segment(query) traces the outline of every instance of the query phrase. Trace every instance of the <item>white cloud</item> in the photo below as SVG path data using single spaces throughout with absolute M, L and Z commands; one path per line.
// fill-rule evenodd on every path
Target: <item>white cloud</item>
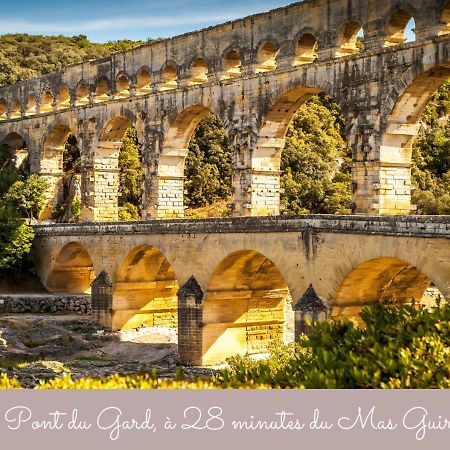
M 98 19 L 83 21 L 72 23 L 30 21 L 21 19 L 0 19 L 0 29 L 2 34 L 13 33 L 46 33 L 77 34 L 97 31 L 110 30 L 118 30 L 141 29 L 145 28 L 152 29 L 171 26 L 205 24 L 228 21 L 240 16 L 234 10 L 234 14 L 226 13 L 220 13 L 208 15 L 199 14 L 195 15 L 165 16 L 121 17 L 114 17 L 103 19 Z

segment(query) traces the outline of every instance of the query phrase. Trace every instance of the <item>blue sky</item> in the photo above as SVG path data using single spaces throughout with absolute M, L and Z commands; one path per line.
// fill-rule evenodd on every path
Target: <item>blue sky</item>
M 169 37 L 259 12 L 265 11 L 292 3 L 294 0 L 74 0 L 17 0 L 3 2 L 0 19 L 0 34 L 21 33 L 70 36 L 84 34 L 95 42 L 122 39 L 144 40 L 148 38 Z
M 293 2 L 288 0 L 119 0 L 37 0 L 15 0 L 2 3 L 0 22 L 0 34 L 21 33 L 71 36 L 81 34 L 87 35 L 92 41 L 99 42 L 121 39 L 142 39 L 172 36 L 259 12 L 286 5 Z

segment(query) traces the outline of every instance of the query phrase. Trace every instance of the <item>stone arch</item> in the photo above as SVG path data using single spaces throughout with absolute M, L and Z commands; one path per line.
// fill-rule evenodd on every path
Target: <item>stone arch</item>
M 92 221 L 118 221 L 118 205 L 119 171 L 118 160 L 123 137 L 127 129 L 133 125 L 133 121 L 123 115 L 120 116 L 114 116 L 108 120 L 102 130 L 96 147 L 93 153 L 93 163 L 88 172 L 89 186 L 89 194 L 83 207 L 82 212 L 82 217 L 87 220 Z
M 401 259 L 393 257 L 381 257 L 361 262 L 347 274 L 333 296 L 332 313 L 333 317 L 356 316 L 365 305 L 376 303 L 387 305 L 416 302 L 421 300 L 426 290 L 433 283 L 419 268 Z
M 75 100 L 74 105 L 77 106 L 81 106 L 89 104 L 89 88 L 87 83 L 83 80 L 81 80 L 78 84 L 75 91 Z
M 163 91 L 177 88 L 178 84 L 178 72 L 176 63 L 169 61 L 161 68 L 160 82 L 159 90 Z
M 79 243 L 75 242 L 70 242 L 61 249 L 53 264 L 52 269 L 49 274 L 45 283 L 45 286 L 50 292 L 60 294 L 86 294 L 90 293 L 90 284 L 95 278 L 95 272 L 92 260 L 87 249 Z
M 130 82 L 129 77 L 125 74 L 127 73 L 121 73 L 117 76 L 116 81 L 116 93 L 117 97 L 122 98 L 126 98 L 129 96 L 130 92 Z
M 99 77 L 96 81 L 94 90 L 93 95 L 93 99 L 94 103 L 97 103 L 107 101 L 111 92 L 111 88 L 109 79 L 103 76 Z
M 63 124 L 54 124 L 49 130 L 45 137 L 43 145 L 43 151 L 40 158 L 40 167 L 39 171 L 40 175 L 47 181 L 48 187 L 46 191 L 46 202 L 44 207 L 39 216 L 39 219 L 44 220 L 51 218 L 56 206 L 60 203 L 63 195 L 63 178 L 64 174 L 63 165 L 63 151 L 69 135 L 72 131 L 69 125 Z
M 195 58 L 190 66 L 190 72 L 189 85 L 195 85 L 204 83 L 208 81 L 208 71 L 209 71 L 207 62 L 202 58 Z
M 271 71 L 277 69 L 278 65 L 277 62 L 277 58 L 280 48 L 278 44 L 269 40 L 265 40 L 258 47 L 256 56 L 256 60 L 255 73 L 261 73 Z
M 112 307 L 113 311 L 112 330 L 136 328 L 144 325 L 152 327 L 177 328 L 177 301 L 176 294 L 179 288 L 173 267 L 159 249 L 150 245 L 141 245 L 131 251 L 126 257 L 116 275 L 114 289 Z
M 59 90 L 57 95 L 56 98 L 56 109 L 62 109 L 69 108 L 71 105 L 71 100 L 70 91 L 68 86 L 62 86 Z
M 385 24 L 384 36 L 385 36 L 384 42 L 384 46 L 388 47 L 400 44 L 406 42 L 407 38 L 405 33 L 407 28 L 408 23 L 413 19 L 414 21 L 414 11 L 408 4 L 403 6 L 397 6 L 387 17 Z
M 290 296 L 288 287 L 280 272 L 273 262 L 261 253 L 251 250 L 240 250 L 229 255 L 219 263 L 213 272 L 209 282 L 203 307 L 202 346 L 203 364 L 214 364 L 222 362 L 227 357 L 235 354 L 254 353 L 262 353 L 266 351 L 269 343 L 279 339 L 283 341 L 285 334 L 285 303 Z
M 252 206 L 252 215 L 278 215 L 280 210 L 280 175 L 281 157 L 285 144 L 285 137 L 292 119 L 300 107 L 312 96 L 324 91 L 323 87 L 301 86 L 303 80 L 291 80 L 279 89 L 277 93 L 272 96 L 273 101 L 268 106 L 264 115 L 260 116 L 260 127 L 254 144 L 250 162 L 252 170 L 257 174 L 252 178 L 244 181 L 249 186 L 256 184 L 259 188 L 252 188 L 245 200 L 240 199 L 240 204 L 244 201 Z M 327 94 L 330 90 L 330 86 L 323 83 L 327 90 Z M 242 189 L 235 188 L 235 192 L 242 192 Z M 297 83 L 301 85 L 294 87 Z M 238 205 L 239 200 L 235 200 Z
M 53 111 L 53 105 L 54 99 L 53 94 L 49 91 L 45 91 L 42 95 L 40 101 L 40 111 L 41 113 L 45 113 Z
M 16 132 L 10 132 L 3 140 L 3 144 L 7 146 L 10 150 L 13 161 L 16 167 L 21 167 L 24 163 L 27 165 L 26 169 L 29 170 L 29 162 L 27 162 L 29 156 L 28 151 L 28 146 L 26 141 L 24 137 L 20 134 Z
M 164 141 L 158 164 L 157 175 L 158 179 L 157 210 L 157 216 L 167 218 L 180 217 L 184 217 L 184 207 L 183 203 L 184 191 L 184 176 L 185 160 L 188 153 L 188 146 L 193 133 L 199 123 L 212 111 L 209 107 L 197 104 L 186 108 L 179 112 L 170 124 L 165 132 Z
M 22 115 L 22 108 L 20 103 L 19 100 L 15 99 L 13 101 L 12 99 L 10 113 L 11 118 L 20 118 Z
M 356 20 L 351 20 L 344 23 L 340 28 L 337 39 L 336 46 L 337 46 L 336 57 L 341 57 L 351 55 L 360 52 L 357 45 L 358 35 L 363 29 L 360 21 Z
M 450 33 L 450 1 L 447 1 L 444 5 L 443 9 L 442 9 L 439 33 L 441 35 Z
M 139 71 L 136 78 L 136 94 L 141 95 L 149 93 L 152 91 L 152 78 L 150 69 L 148 67 L 144 66 Z
M 411 176 L 412 148 L 414 139 L 417 135 L 420 127 L 420 117 L 429 100 L 442 84 L 450 78 L 450 68 L 443 66 L 439 66 L 423 71 L 421 65 L 411 66 L 398 81 L 382 106 L 381 112 L 382 124 L 382 131 L 379 154 L 379 158 L 383 167 L 380 174 L 379 189 L 395 191 L 395 195 L 387 196 L 382 196 L 382 204 L 380 204 L 380 212 L 388 213 L 407 214 L 411 211 Z
M 317 44 L 318 40 L 312 33 L 306 32 L 301 35 L 297 41 L 295 50 L 294 65 L 299 65 L 311 63 L 317 58 Z
M 241 55 L 237 50 L 233 49 L 228 49 L 223 53 L 222 62 L 222 72 L 221 79 L 229 79 L 238 77 L 241 75 L 242 65 L 242 59 Z
M 0 99 L 0 120 L 7 120 L 8 116 L 8 106 L 6 100 L 2 99 Z
M 33 95 L 29 95 L 26 100 L 25 115 L 33 115 L 37 113 L 38 111 L 38 105 L 36 99 L 37 98 Z

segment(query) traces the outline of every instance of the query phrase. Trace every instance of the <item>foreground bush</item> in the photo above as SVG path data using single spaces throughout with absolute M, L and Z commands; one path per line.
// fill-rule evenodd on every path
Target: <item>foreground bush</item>
M 351 321 L 324 322 L 315 326 L 309 338 L 302 338 L 299 343 L 277 348 L 267 360 L 256 362 L 247 357 L 236 357 L 229 360 L 230 368 L 219 372 L 218 381 L 224 383 L 246 383 L 251 380 L 255 383 L 269 384 L 276 387 L 307 388 L 450 388 L 450 305 L 430 310 L 408 306 L 386 310 L 379 306 L 366 307 L 360 314 L 366 328 L 360 328 Z
M 361 329 L 352 321 L 331 321 L 315 325 L 309 338 L 305 336 L 296 343 L 285 345 L 278 343 L 272 345 L 270 355 L 266 360 L 255 361 L 248 357 L 237 356 L 229 359 L 229 367 L 221 370 L 210 380 L 187 381 L 182 379 L 182 372 L 178 372 L 175 380 L 157 379 L 154 374 L 125 376 L 115 375 L 99 379 L 89 377 L 74 381 L 69 375 L 40 384 L 37 389 L 201 389 L 246 388 L 258 389 L 273 388 L 450 388 L 450 305 L 429 309 L 407 306 L 385 310 L 380 306 L 366 307 L 360 315 L 366 327 Z M 3 375 L 0 379 L 0 388 L 19 388 L 19 384 Z

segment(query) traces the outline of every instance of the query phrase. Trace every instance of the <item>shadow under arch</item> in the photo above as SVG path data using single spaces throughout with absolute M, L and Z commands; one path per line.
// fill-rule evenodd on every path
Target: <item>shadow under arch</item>
M 95 278 L 95 272 L 92 260 L 86 248 L 78 242 L 70 242 L 61 249 L 55 261 L 45 284 L 47 289 L 51 292 L 57 294 L 89 294 L 91 289 L 90 284 Z
M 255 354 L 267 351 L 268 344 L 276 340 L 282 340 L 287 337 L 287 329 L 286 313 L 290 307 L 290 295 L 288 287 L 281 273 L 272 261 L 257 251 L 251 250 L 241 250 L 228 255 L 214 270 L 209 282 L 203 307 L 202 348 L 203 364 L 209 365 L 223 362 L 225 358 L 237 354 Z
M 379 303 L 386 305 L 409 303 L 413 301 L 419 302 L 432 282 L 420 269 L 399 258 L 387 257 L 380 257 L 362 262 L 349 273 L 337 289 L 333 299 L 332 308 L 332 317 L 357 316 L 363 307 L 368 304 Z
M 113 330 L 137 328 L 141 326 L 173 328 L 177 328 L 177 299 L 176 294 L 179 288 L 173 267 L 159 249 L 150 245 L 142 245 L 132 250 L 126 257 L 116 275 L 112 306 L 113 311 L 112 326 Z

